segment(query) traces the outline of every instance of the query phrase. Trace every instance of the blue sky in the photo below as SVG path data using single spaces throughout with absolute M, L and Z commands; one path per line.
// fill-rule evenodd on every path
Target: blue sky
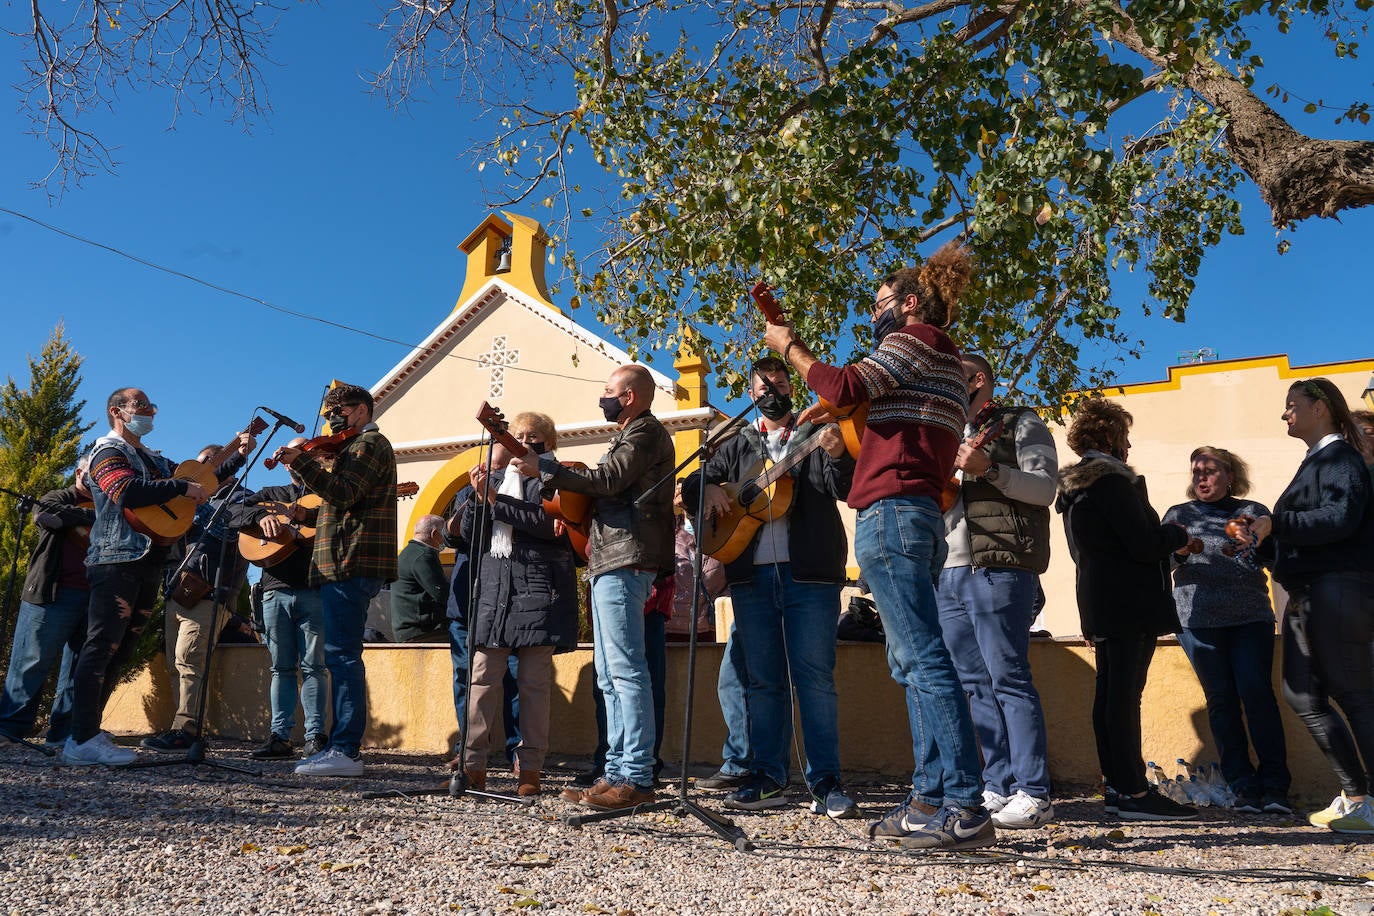
M 48 149 L 26 134 L 12 86 L 19 79 L 15 38 L 0 59 L 9 104 L 0 107 L 0 206 L 287 308 L 417 343 L 449 312 L 462 285 L 464 262 L 455 245 L 490 211 L 479 176 L 463 154 L 474 138 L 486 138 L 495 126 L 440 91 L 400 115 L 367 94 L 359 73 L 385 59 L 383 35 L 367 27 L 368 9 L 339 12 L 303 3 L 286 9 L 272 52 L 279 66 L 266 69 L 272 116 L 245 133 L 217 110 L 182 117 L 171 131 L 169 98 L 124 89 L 113 113 L 101 113 L 90 122 L 117 151 L 118 175 L 98 175 L 54 201 L 28 185 L 52 166 Z M 83 392 L 90 420 L 100 420 L 104 395 L 119 384 L 143 385 L 161 409 L 150 444 L 180 459 L 242 427 L 253 405 L 266 404 L 309 423 L 324 384 L 334 376 L 369 386 L 404 355 L 406 348 L 293 318 L 144 267 L 0 212 L 0 307 L 6 317 L 0 369 L 24 384 L 27 355 L 36 353 L 59 319 L 85 360 Z M 1187 324 L 1132 317 L 1126 327 L 1147 342 L 1145 358 L 1119 369 L 1123 382 L 1162 378 L 1179 350 L 1207 346 L 1227 358 L 1285 352 L 1298 364 L 1372 357 L 1366 270 L 1374 248 L 1374 210 L 1348 212 L 1337 221 L 1308 221 L 1291 234 L 1292 251 L 1279 257 L 1266 209 L 1249 186 L 1243 196 L 1248 234 L 1225 240 L 1204 265 Z M 1374 68 L 1367 61 L 1336 62 L 1320 42 L 1303 37 L 1258 42 L 1272 63 L 1268 75 L 1302 97 L 1345 102 L 1374 95 Z M 1371 137 L 1371 128 L 1333 127 L 1331 115 L 1302 116 L 1296 101 L 1286 111 L 1300 129 L 1317 136 Z M 22 30 L 25 6 L 0 5 L 0 26 Z M 1137 296 L 1123 284 L 1120 305 L 1135 316 Z M 527 207 L 520 212 L 544 219 L 549 211 Z

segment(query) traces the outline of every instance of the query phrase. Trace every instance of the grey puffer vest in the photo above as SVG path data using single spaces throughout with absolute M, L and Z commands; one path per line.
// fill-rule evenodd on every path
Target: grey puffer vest
M 961 490 L 971 545 L 972 565 L 982 567 L 1026 569 L 1041 575 L 1048 569 L 1050 556 L 1050 512 L 1048 507 L 1032 505 L 1008 498 L 995 486 L 980 479 L 965 480 Z M 1022 411 L 1030 408 L 1010 407 L 1002 410 L 1003 430 L 993 442 L 988 454 L 993 461 L 1004 467 L 1018 467 L 1015 437 L 1016 426 Z

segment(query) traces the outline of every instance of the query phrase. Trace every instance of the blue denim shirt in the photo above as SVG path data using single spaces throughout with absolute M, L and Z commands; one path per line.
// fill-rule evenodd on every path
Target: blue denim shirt
M 125 519 L 122 511 L 98 485 L 92 485 L 91 490 L 95 506 L 96 520 L 91 532 L 91 543 L 86 558 L 87 567 L 135 561 L 146 556 L 152 545 L 151 538 L 135 530 Z M 123 453 L 133 468 L 140 470 L 145 467 L 145 458 L 151 461 L 163 476 L 171 476 L 175 467 L 169 460 L 157 454 L 136 448 L 120 437 L 110 434 L 98 439 L 92 451 L 92 455 L 107 447 L 115 447 Z

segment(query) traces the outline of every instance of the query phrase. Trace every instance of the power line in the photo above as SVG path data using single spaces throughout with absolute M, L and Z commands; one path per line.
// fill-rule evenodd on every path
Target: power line
M 420 345 L 408 342 L 308 313 L 281 306 L 264 299 L 149 260 L 110 245 L 81 236 L 24 213 L 0 206 L 0 212 L 19 218 L 70 240 L 97 248 L 157 271 L 191 282 L 221 293 L 248 301 L 279 313 L 410 349 L 418 349 Z M 504 369 L 592 384 L 601 384 L 601 382 L 584 377 L 508 364 Z M 449 353 L 442 357 L 480 364 L 480 359 Z

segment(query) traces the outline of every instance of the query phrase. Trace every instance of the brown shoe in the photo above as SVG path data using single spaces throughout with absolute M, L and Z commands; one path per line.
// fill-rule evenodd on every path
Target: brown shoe
M 615 810 L 629 808 L 656 801 L 656 796 L 652 789 L 644 791 L 631 784 L 626 783 L 613 786 L 603 792 L 597 793 L 588 792 L 581 802 L 587 806 L 603 810 Z
M 588 789 L 582 790 L 571 786 L 562 790 L 559 797 L 564 800 L 575 804 L 582 803 L 586 797 L 592 794 L 604 792 L 612 788 L 612 784 L 604 779 L 600 779 Z
M 485 790 L 487 774 L 485 770 L 478 770 L 470 769 L 466 771 L 467 781 L 467 788 L 476 790 Z
M 540 775 L 539 771 L 526 772 L 521 770 L 518 774 L 517 796 L 522 797 L 538 796 L 541 792 Z
M 455 756 L 447 762 L 446 767 L 450 770 L 455 772 L 461 770 L 463 762 L 461 754 L 455 754 Z

